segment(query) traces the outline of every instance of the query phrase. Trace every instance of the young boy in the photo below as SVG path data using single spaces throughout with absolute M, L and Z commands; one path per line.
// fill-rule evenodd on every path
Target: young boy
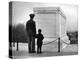
M 36 37 L 37 37 L 37 53 L 41 53 L 42 51 L 41 50 L 44 37 L 42 33 L 41 34 L 41 29 L 38 29 L 38 33 Z

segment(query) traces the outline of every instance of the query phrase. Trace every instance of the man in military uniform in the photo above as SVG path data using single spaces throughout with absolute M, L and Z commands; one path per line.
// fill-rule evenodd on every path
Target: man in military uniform
M 35 15 L 33 14 L 28 15 L 30 16 L 30 20 L 28 22 L 27 20 L 26 27 L 26 28 L 28 36 L 28 45 L 29 53 L 35 53 L 35 41 L 36 29 L 36 25 L 34 20 L 33 22 L 33 19 Z

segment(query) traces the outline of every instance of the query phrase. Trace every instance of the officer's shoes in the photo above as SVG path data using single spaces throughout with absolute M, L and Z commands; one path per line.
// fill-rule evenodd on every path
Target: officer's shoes
M 36 51 L 32 51 L 32 53 L 36 53 Z

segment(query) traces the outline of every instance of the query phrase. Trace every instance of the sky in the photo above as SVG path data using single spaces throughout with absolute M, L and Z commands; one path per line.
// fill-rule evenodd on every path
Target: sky
M 66 5 L 62 4 L 58 4 L 46 3 L 39 3 L 25 2 L 13 2 L 12 7 L 12 25 L 15 25 L 16 26 L 17 24 L 21 24 L 20 23 L 25 25 L 26 23 L 29 19 L 29 15 L 30 13 L 34 13 L 33 10 L 34 7 L 60 7 L 63 11 L 67 19 L 66 20 L 67 31 L 74 31 L 78 30 L 78 15 L 77 17 L 78 13 L 78 6 L 76 5 L 70 5 L 64 4 Z

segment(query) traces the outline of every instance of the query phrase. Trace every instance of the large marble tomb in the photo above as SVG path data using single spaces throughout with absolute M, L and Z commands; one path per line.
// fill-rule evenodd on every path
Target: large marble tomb
M 42 32 L 45 38 L 56 38 L 60 37 L 61 39 L 62 40 L 67 43 L 69 43 L 68 36 L 67 38 L 66 31 L 66 17 L 63 12 L 60 8 L 61 7 L 37 7 L 33 8 L 33 10 L 35 14 L 35 18 L 37 30 L 40 28 L 41 30 L 42 28 Z

